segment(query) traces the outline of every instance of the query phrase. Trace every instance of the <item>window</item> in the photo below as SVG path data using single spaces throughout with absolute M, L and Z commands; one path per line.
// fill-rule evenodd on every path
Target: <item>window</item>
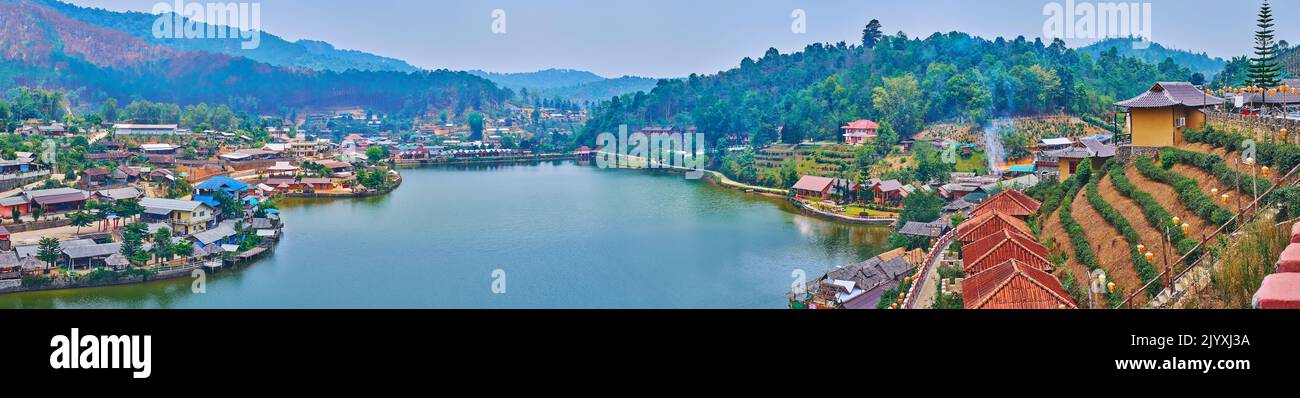
M 1186 117 L 1178 117 L 1175 122 L 1175 127 L 1177 128 L 1181 128 L 1186 126 Z

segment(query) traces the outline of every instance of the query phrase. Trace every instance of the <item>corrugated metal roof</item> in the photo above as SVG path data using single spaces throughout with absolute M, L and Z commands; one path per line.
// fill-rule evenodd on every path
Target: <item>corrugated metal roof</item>
M 140 204 L 147 209 L 162 209 L 172 211 L 193 211 L 204 204 L 197 201 L 172 199 L 156 198 L 141 198 Z

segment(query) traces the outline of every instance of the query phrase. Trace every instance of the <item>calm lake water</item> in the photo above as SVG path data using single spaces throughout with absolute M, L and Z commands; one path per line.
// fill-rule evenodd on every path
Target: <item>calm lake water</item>
M 543 164 L 405 169 L 405 184 L 389 196 L 342 200 L 287 200 L 282 207 L 286 235 L 272 255 L 241 269 L 209 275 L 206 294 L 190 293 L 190 278 L 123 286 L 0 295 L 0 308 L 782 308 L 795 269 L 803 269 L 811 279 L 834 266 L 863 260 L 880 252 L 889 231 L 882 227 L 840 225 L 800 215 L 783 201 L 727 190 L 675 175 L 621 170 L 605 170 L 564 162 Z M 505 294 L 493 294 L 494 269 L 505 271 Z

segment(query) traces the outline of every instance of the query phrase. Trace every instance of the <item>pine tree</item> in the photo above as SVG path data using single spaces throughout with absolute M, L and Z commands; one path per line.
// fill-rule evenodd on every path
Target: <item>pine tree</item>
M 864 27 L 862 40 L 863 42 L 863 46 L 867 48 L 874 48 L 875 46 L 880 40 L 882 36 L 881 27 L 881 23 L 877 20 L 873 19 Z
M 1274 87 L 1279 85 L 1280 66 L 1277 60 L 1277 46 L 1274 40 L 1274 19 L 1271 12 L 1271 7 L 1268 0 L 1264 0 L 1260 11 L 1257 25 L 1259 29 L 1255 36 L 1255 57 L 1251 59 L 1248 75 L 1252 84 L 1259 87 L 1268 88 Z

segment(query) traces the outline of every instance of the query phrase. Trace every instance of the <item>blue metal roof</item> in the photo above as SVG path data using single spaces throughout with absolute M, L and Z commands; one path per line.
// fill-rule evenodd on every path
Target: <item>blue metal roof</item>
M 200 190 L 212 190 L 223 189 L 229 191 L 243 191 L 248 189 L 249 185 L 232 178 L 223 176 L 219 176 L 208 179 L 196 186 L 195 189 Z
M 212 207 L 220 207 L 220 203 L 211 196 L 209 195 L 196 195 L 192 197 L 192 200 L 200 202 Z

